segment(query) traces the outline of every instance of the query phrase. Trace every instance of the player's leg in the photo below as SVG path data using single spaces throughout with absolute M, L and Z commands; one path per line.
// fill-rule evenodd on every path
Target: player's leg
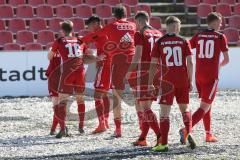
M 206 114 L 205 114 L 203 118 L 203 122 L 206 134 L 206 142 L 216 142 L 218 141 L 217 137 L 214 136 L 211 132 L 211 105 L 210 108 Z
M 114 89 L 112 90 L 113 94 L 113 112 L 114 118 L 115 128 L 116 126 L 115 131 L 115 136 L 117 137 L 121 137 L 121 101 L 122 97 L 121 99 L 122 93 L 124 91 L 120 90 Z
M 56 136 L 56 138 L 61 138 L 67 136 L 68 136 L 68 132 L 66 126 L 66 110 L 67 104 L 69 97 L 69 95 L 67 94 L 59 93 L 59 96 L 57 109 L 56 114 L 58 121 L 60 125 L 61 130 L 60 131 Z
M 104 120 L 106 129 L 109 129 L 109 119 L 110 105 L 110 99 L 108 95 L 108 93 L 104 93 L 103 97 L 102 100 L 103 98 L 104 113 Z
M 142 130 L 143 125 L 144 111 L 143 106 L 141 106 L 139 101 L 137 100 L 135 100 L 135 107 L 137 114 L 139 125 L 140 130 Z
M 79 129 L 78 129 L 80 134 L 84 133 L 84 127 L 85 111 L 85 106 L 84 99 L 82 94 L 78 93 L 76 96 L 76 99 L 78 107 L 79 124 Z
M 50 135 L 54 135 L 56 130 L 57 124 L 58 126 L 58 121 L 56 113 L 58 104 L 58 97 L 56 96 L 52 97 L 51 96 L 53 107 L 53 113 L 54 111 L 53 117 L 52 124 L 50 132 Z

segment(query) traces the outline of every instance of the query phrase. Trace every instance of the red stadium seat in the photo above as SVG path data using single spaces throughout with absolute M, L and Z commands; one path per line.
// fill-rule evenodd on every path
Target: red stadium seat
M 150 25 L 155 28 L 157 29 L 161 29 L 161 19 L 158 17 L 151 17 L 150 20 Z
M 59 5 L 61 6 L 57 6 L 56 11 L 56 16 L 62 18 L 68 18 L 73 17 L 73 8 L 69 5 Z
M 28 4 L 35 7 L 41 5 L 45 4 L 45 0 L 28 0 Z
M 49 42 L 53 42 L 55 38 L 54 37 L 54 33 L 51 31 L 47 30 L 43 30 L 41 31 L 40 31 L 37 38 L 37 42 L 43 45 L 47 45 Z
M 19 44 L 15 43 L 6 43 L 5 45 L 4 43 L 3 49 L 6 51 L 17 51 L 21 50 L 21 46 Z
M 28 5 L 21 5 L 17 7 L 17 9 L 16 16 L 22 18 L 33 18 L 33 10 L 32 6 Z
M 23 19 L 18 19 L 20 18 L 16 19 L 12 19 L 9 21 L 8 30 L 12 32 L 13 33 L 17 33 L 18 31 L 25 30 L 26 27 L 25 22 Z
M 54 42 L 49 42 L 46 46 L 47 51 L 48 50 L 52 47 L 53 43 Z
M 53 16 L 53 10 L 51 6 L 49 5 L 41 5 L 37 7 L 36 14 L 37 12 L 37 17 L 46 18 L 52 18 Z
M 80 36 L 84 36 L 90 33 L 90 31 L 86 29 L 81 30 L 78 34 Z
M 35 18 L 30 20 L 29 30 L 35 33 L 40 31 L 41 30 L 46 30 L 47 26 L 46 28 L 46 23 L 44 19 L 42 18 Z
M 233 15 L 235 16 L 231 16 L 229 19 L 229 27 L 237 28 L 240 29 L 240 15 Z
M 127 17 L 130 17 L 131 15 L 131 7 L 128 5 L 124 4 L 125 7 L 127 11 Z
M 203 0 L 203 3 L 214 5 L 216 5 L 218 2 L 218 0 Z
M 234 14 L 239 15 L 240 15 L 240 2 L 238 5 L 237 3 L 234 7 Z
M 0 8 L 0 18 L 12 18 L 14 14 L 12 6 L 8 5 L 1 5 Z
M 197 8 L 197 15 L 201 18 L 206 18 L 209 13 L 213 11 L 212 7 L 210 6 L 212 5 L 206 4 L 200 4 Z
M 226 36 L 228 40 L 228 43 L 231 44 L 236 44 L 239 40 L 239 33 L 237 29 L 233 28 L 225 28 L 227 29 L 223 29 L 225 30 L 223 31 Z
M 187 7 L 195 7 L 199 5 L 201 1 L 199 0 L 185 0 L 184 3 Z
M 64 0 L 47 0 L 47 4 L 54 6 L 55 6 L 59 5 L 64 4 Z
M 139 11 L 146 11 L 149 15 L 150 17 L 151 15 L 151 9 L 149 5 L 142 4 L 140 5 L 135 6 L 134 11 L 136 13 Z
M 49 30 L 53 31 L 54 32 L 59 32 L 61 28 L 60 27 L 60 22 L 61 22 L 64 20 L 60 18 L 52 18 L 54 19 L 50 19 L 49 22 Z
M 96 14 L 101 18 L 108 18 L 112 17 L 112 9 L 110 5 L 100 4 L 101 5 L 97 5 L 96 8 Z
M 5 21 L 4 20 L 0 20 L 0 31 L 5 30 Z
M 130 6 L 134 6 L 138 5 L 138 0 L 122 0 L 122 3 L 125 4 L 129 5 Z
M 8 31 L 0 31 L 0 46 L 2 46 L 7 43 L 12 43 L 13 41 L 13 37 L 12 32 Z
M 16 7 L 16 6 L 25 4 L 25 0 L 9 0 L 8 3 L 8 4 Z
M 106 25 L 107 24 L 109 24 L 114 22 L 115 20 L 116 22 L 116 18 L 114 17 L 107 19 Z
M 115 6 L 121 3 L 120 0 L 104 0 L 104 4 L 109 4 L 107 5 Z
M 0 5 L 5 4 L 6 4 L 6 1 L 4 0 L 0 0 Z
M 34 37 L 32 32 L 30 31 L 25 30 L 21 31 L 18 31 L 17 34 L 16 42 L 19 44 L 23 45 L 27 43 L 33 42 L 34 41 Z
M 94 6 L 101 4 L 101 0 L 85 0 L 85 3 L 89 5 Z
M 88 18 L 91 16 L 92 16 L 93 12 L 92 13 L 92 8 L 88 5 L 82 4 L 84 5 L 78 5 L 76 9 L 76 16 L 87 19 Z
M 226 3 L 231 5 L 235 5 L 236 4 L 236 0 L 220 0 L 220 3 Z
M 216 9 L 217 12 L 221 13 L 223 17 L 228 17 L 232 15 L 232 13 L 231 8 L 229 4 L 219 3 L 221 4 L 217 4 Z
M 30 50 L 43 50 L 43 48 L 41 44 L 37 43 L 27 43 L 25 46 L 25 50 L 29 51 Z
M 81 30 L 85 28 L 85 23 L 83 19 L 75 17 L 76 18 L 71 18 L 70 20 L 72 21 L 74 25 L 73 26 L 75 32 L 79 32 Z
M 66 4 L 68 4 L 72 6 L 76 6 L 83 3 L 83 0 L 66 0 Z

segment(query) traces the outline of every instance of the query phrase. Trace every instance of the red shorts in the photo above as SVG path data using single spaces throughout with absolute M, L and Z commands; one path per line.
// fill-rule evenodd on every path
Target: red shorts
M 84 92 L 85 88 L 85 72 L 84 68 L 80 68 L 75 71 L 71 72 L 62 71 L 64 72 L 61 74 L 59 87 L 58 91 L 59 93 L 70 94 L 80 94 Z
M 206 83 L 196 80 L 196 86 L 199 94 L 199 98 L 201 98 L 203 102 L 210 104 L 212 104 L 213 101 L 216 95 L 218 83 L 219 80 L 217 79 L 210 81 Z
M 109 90 L 110 86 L 110 80 L 111 66 L 107 65 L 103 65 L 99 66 L 97 71 L 95 81 L 94 86 L 96 90 L 105 92 Z
M 176 100 L 178 104 L 189 104 L 189 87 L 174 88 L 173 86 L 172 91 L 171 91 L 165 94 L 161 95 L 159 104 L 172 105 L 173 103 L 174 97 L 176 97 Z
M 128 56 L 121 54 L 117 54 L 119 55 L 115 55 L 112 60 L 111 75 L 111 87 L 112 89 L 123 90 L 125 89 L 125 85 L 124 80 L 128 71 L 128 69 L 131 63 L 132 59 L 133 56 Z M 130 82 L 129 84 L 131 85 Z

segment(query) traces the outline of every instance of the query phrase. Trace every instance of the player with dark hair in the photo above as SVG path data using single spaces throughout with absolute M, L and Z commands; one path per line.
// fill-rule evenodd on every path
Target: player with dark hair
M 146 137 L 148 133 L 150 126 L 156 134 L 157 140 L 160 138 L 160 131 L 157 119 L 155 113 L 151 109 L 152 101 L 157 98 L 148 95 L 148 74 L 151 58 L 150 54 L 155 43 L 161 36 L 162 38 L 162 33 L 149 25 L 149 16 L 147 12 L 141 11 L 136 14 L 135 19 L 138 31 L 136 32 L 134 37 L 135 49 L 135 54 L 132 61 L 131 65 L 128 70 L 127 79 L 131 78 L 130 74 L 131 75 L 133 71 L 137 70 L 137 82 L 135 88 L 134 86 L 136 100 L 140 104 L 137 108 L 137 113 L 140 120 L 141 130 L 142 132 L 138 140 L 133 144 L 136 145 L 143 146 L 147 146 Z
M 206 133 L 206 142 L 217 142 L 217 138 L 211 133 L 211 106 L 216 94 L 219 78 L 218 78 L 220 67 L 222 67 L 229 63 L 228 46 L 227 40 L 225 35 L 219 32 L 222 24 L 222 18 L 221 14 L 216 12 L 211 12 L 207 17 L 208 29 L 205 30 L 198 33 L 190 40 L 192 48 L 196 48 L 196 84 L 199 95 L 199 97 L 201 100 L 200 106 L 197 111 L 193 114 L 192 119 L 192 125 L 195 126 L 202 118 L 203 120 Z M 220 57 L 222 51 L 224 59 L 220 63 Z M 180 132 L 181 135 L 184 135 L 185 129 L 181 129 Z M 184 142 L 185 140 L 185 136 L 181 136 L 181 141 Z
M 161 88 L 165 88 L 166 83 L 168 83 L 172 86 L 172 90 L 167 93 L 163 93 L 160 97 L 160 105 L 161 109 L 160 120 L 160 127 L 161 139 L 159 145 L 155 146 L 152 150 L 162 152 L 168 151 L 168 134 L 170 126 L 170 122 L 169 117 L 172 104 L 175 97 L 179 107 L 182 114 L 184 124 L 186 128 L 187 134 L 187 138 L 191 148 L 194 149 L 196 145 L 191 135 L 191 127 L 192 129 L 191 121 L 191 117 L 188 105 L 189 103 L 189 93 L 192 89 L 192 80 L 193 68 L 192 55 L 190 45 L 188 41 L 183 38 L 179 36 L 181 25 L 181 21 L 177 17 L 171 16 L 165 20 L 167 28 L 167 33 L 163 37 L 158 40 L 153 49 L 151 57 L 152 57 L 151 62 L 149 73 L 149 84 L 151 88 L 154 88 L 153 84 L 153 80 L 157 67 L 158 60 L 162 66 L 166 66 L 168 68 L 168 72 L 162 77 Z
M 97 55 L 106 55 L 106 57 L 104 61 L 100 61 L 96 64 L 97 72 L 94 85 L 95 89 L 94 95 L 95 101 L 96 112 L 97 112 L 99 123 L 98 127 L 93 131 L 94 134 L 106 131 L 109 127 L 108 118 L 109 120 L 109 115 L 110 101 L 108 96 L 108 92 L 110 88 L 110 84 L 111 60 L 110 60 L 108 55 L 104 52 L 103 47 L 104 43 L 106 43 L 107 39 L 106 35 L 101 37 L 97 38 L 92 41 L 95 45 L 97 49 Z M 102 28 L 100 20 L 100 18 L 96 16 L 91 16 L 87 21 L 86 23 L 89 31 L 93 33 L 101 29 Z
M 48 59 L 51 60 L 58 51 L 63 61 L 61 74 L 60 81 L 58 89 L 59 96 L 59 100 L 58 104 L 56 108 L 56 113 L 61 130 L 56 136 L 56 138 L 61 138 L 68 135 L 67 129 L 65 124 L 66 114 L 66 106 L 70 95 L 74 95 L 75 93 L 78 106 L 79 120 L 79 132 L 82 133 L 84 132 L 83 127 L 84 122 L 85 106 L 83 97 L 83 93 L 85 88 L 85 74 L 83 62 L 88 63 L 99 60 L 99 59 L 93 56 L 91 52 L 87 49 L 86 45 L 78 38 L 72 36 L 73 24 L 71 21 L 65 21 L 60 24 L 61 26 L 61 31 L 63 32 L 64 36 L 57 39 L 53 44 L 51 49 L 48 54 Z
M 135 50 L 134 43 L 134 35 L 136 31 L 136 25 L 132 22 L 127 21 L 126 18 L 127 13 L 125 6 L 117 6 L 114 10 L 114 15 L 117 20 L 112 23 L 107 25 L 100 30 L 94 33 L 90 34 L 81 39 L 85 42 L 91 41 L 98 38 L 106 35 L 108 37 L 108 41 L 104 44 L 103 48 L 105 53 L 109 55 L 111 59 L 111 86 L 113 93 L 113 104 L 114 122 L 116 127 L 115 132 L 115 137 L 121 137 L 121 97 L 124 90 L 125 86 L 124 80 L 126 75 Z

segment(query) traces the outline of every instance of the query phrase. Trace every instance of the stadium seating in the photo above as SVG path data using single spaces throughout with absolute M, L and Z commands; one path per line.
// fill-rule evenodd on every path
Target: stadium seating
M 29 50 L 27 51 L 32 50 L 42 50 L 43 48 L 41 44 L 37 43 L 27 43 L 25 46 L 25 50 Z
M 218 0 L 203 0 L 202 2 L 207 4 L 216 5 L 218 2 Z
M 122 3 L 125 4 L 126 4 L 132 7 L 138 5 L 138 0 L 122 0 Z
M 28 0 L 28 4 L 34 7 L 38 7 L 37 6 L 45 4 L 45 0 Z
M 78 32 L 83 29 L 85 28 L 85 24 L 84 20 L 80 18 L 75 17 L 70 19 L 73 23 L 74 25 L 73 24 L 74 30 L 74 32 Z
M 229 4 L 221 3 L 219 4 L 217 4 L 216 9 L 216 11 L 222 14 L 222 16 L 227 17 L 231 16 L 232 14 L 231 8 Z
M 107 19 L 106 24 L 109 24 L 115 21 L 117 19 L 114 17 Z
M 9 51 L 17 51 L 21 50 L 21 46 L 19 44 L 15 43 L 6 43 L 5 45 L 4 43 L 3 49 Z
M 120 0 L 104 0 L 104 4 L 109 4 L 107 5 L 115 6 L 121 3 Z
M 234 14 L 239 15 L 240 15 L 240 4 L 236 4 L 234 7 Z
M 29 25 L 29 30 L 35 33 L 40 32 L 38 31 L 43 30 L 47 29 L 46 21 L 42 18 L 33 18 L 35 19 L 31 19 Z
M 54 32 L 59 32 L 60 28 L 60 22 L 61 22 L 64 20 L 60 18 L 52 18 L 54 19 L 50 19 L 49 22 L 49 29 Z
M 17 33 L 18 31 L 25 30 L 26 26 L 25 21 L 23 19 L 17 18 L 19 19 L 11 19 L 9 22 L 8 26 L 8 30 L 12 32 L 13 33 Z
M 76 16 L 79 17 L 86 19 L 90 17 L 91 15 L 92 17 L 93 11 L 92 13 L 92 9 L 89 5 L 83 4 L 85 5 L 78 5 L 76 8 Z
M 112 10 L 111 6 L 103 4 L 99 4 L 101 5 L 97 5 L 96 8 L 96 14 L 101 18 L 111 18 L 112 16 Z
M 33 9 L 31 5 L 20 5 L 19 7 L 18 5 L 16 12 L 16 16 L 20 18 L 33 18 Z
M 66 0 L 66 4 L 73 6 L 76 6 L 83 3 L 83 0 Z
M 5 4 L 5 0 L 0 0 L 0 5 Z
M 195 7 L 200 4 L 200 0 L 185 0 L 184 3 L 187 7 Z
M 56 16 L 62 18 L 68 18 L 73 17 L 73 8 L 69 5 L 59 5 L 61 6 L 57 6 L 56 9 Z
M 34 36 L 32 32 L 27 30 L 21 30 L 23 31 L 18 31 L 16 36 L 17 38 L 16 37 L 16 42 L 21 45 L 25 45 L 27 43 L 34 42 Z
M 16 8 L 16 6 L 25 4 L 25 0 L 8 0 L 8 4 L 12 5 L 10 6 L 15 6 Z
M 224 3 L 232 5 L 235 5 L 236 4 L 236 0 L 220 0 L 220 3 Z
M 229 19 L 229 26 L 235 28 L 240 29 L 240 15 L 233 15 L 235 16 L 231 16 Z
M 231 44 L 236 44 L 239 40 L 239 33 L 237 29 L 233 28 L 228 28 L 224 29 L 223 33 L 225 34 L 228 40 L 228 43 Z
M 0 46 L 1 48 L 4 44 L 8 43 L 12 43 L 13 41 L 13 37 L 12 32 L 8 31 L 0 31 Z
M 124 4 L 125 7 L 127 11 L 127 17 L 130 17 L 131 15 L 131 7 L 128 5 Z
M 59 5 L 64 4 L 64 0 L 47 0 L 47 4 L 54 6 L 55 6 Z
M 142 5 L 138 5 L 134 7 L 134 13 L 137 13 L 139 11 L 146 11 L 151 17 L 151 9 L 149 5 L 141 4 Z
M 206 18 L 209 13 L 213 11 L 212 7 L 210 6 L 212 5 L 206 4 L 200 4 L 199 6 L 198 4 L 197 11 L 197 15 L 201 18 Z
M 161 19 L 158 17 L 151 17 L 150 20 L 150 25 L 155 28 L 157 29 L 161 29 Z
M 54 35 L 55 34 L 51 31 L 47 30 L 43 30 L 38 33 L 37 42 L 43 45 L 47 45 L 49 42 L 53 42 L 55 38 Z
M 46 18 L 52 18 L 53 16 L 53 10 L 51 6 L 49 5 L 41 5 L 37 7 L 36 12 L 37 17 Z
M 101 4 L 101 0 L 85 0 L 85 3 L 89 5 L 94 6 Z
M 0 31 L 5 30 L 5 21 L 0 19 Z
M 0 8 L 0 18 L 8 19 L 13 17 L 14 14 L 12 6 L 8 5 L 1 5 Z

